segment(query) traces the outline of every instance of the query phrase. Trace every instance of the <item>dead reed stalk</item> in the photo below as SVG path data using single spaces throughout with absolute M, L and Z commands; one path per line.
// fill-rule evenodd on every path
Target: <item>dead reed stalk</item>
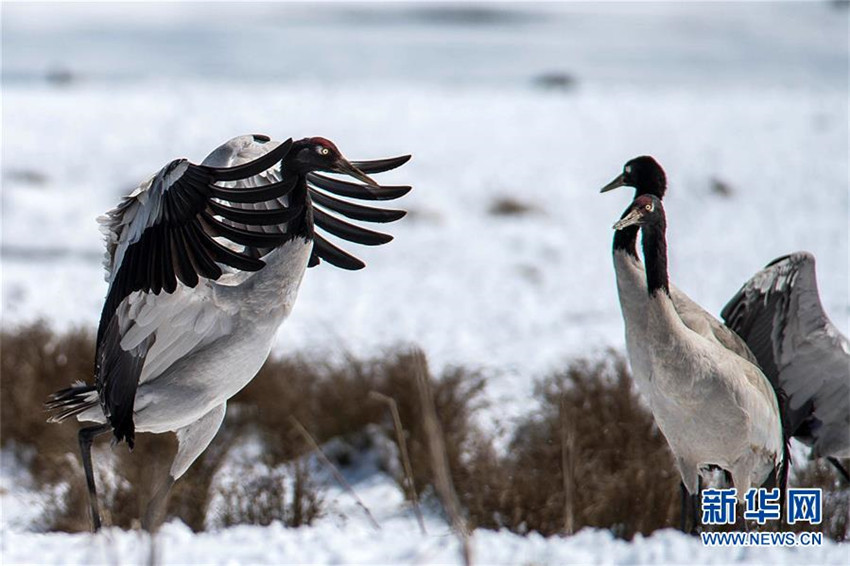
M 441 501 L 449 517 L 461 544 L 463 561 L 466 566 L 471 566 L 472 559 L 469 529 L 463 516 L 461 506 L 452 482 L 447 453 L 441 426 L 438 419 L 428 376 L 427 362 L 424 355 L 419 349 L 413 353 L 416 359 L 416 381 L 422 407 L 423 426 L 426 434 L 434 477 L 434 486 Z
M 393 398 L 376 391 L 370 391 L 370 397 L 381 402 L 386 403 L 389 407 L 393 420 L 396 437 L 405 474 L 405 490 L 410 498 L 423 536 L 428 534 L 425 526 L 418 499 L 414 483 L 412 467 L 410 461 L 407 449 L 407 445 L 397 404 Z
M 559 411 L 561 435 L 563 488 L 565 496 L 564 501 L 564 534 L 570 535 L 574 534 L 576 522 L 575 514 L 576 508 L 576 481 L 575 460 L 577 456 L 575 442 L 575 431 L 568 418 L 567 402 L 562 394 L 559 405 Z
M 373 516 L 368 508 L 359 497 L 351 486 L 333 463 L 329 460 L 315 440 L 306 428 L 294 417 L 290 415 L 290 419 L 293 425 L 305 439 L 322 462 L 329 469 L 336 480 L 355 500 L 357 504 L 365 513 L 373 527 L 377 530 L 380 530 L 380 526 Z

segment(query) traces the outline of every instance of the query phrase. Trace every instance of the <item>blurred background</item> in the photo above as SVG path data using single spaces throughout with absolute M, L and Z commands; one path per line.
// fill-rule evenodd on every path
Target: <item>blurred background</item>
M 412 152 L 412 162 L 380 180 L 415 187 L 402 204 L 411 214 L 390 228 L 397 240 L 377 249 L 358 250 L 369 267 L 353 274 L 324 265 L 307 273 L 295 312 L 279 333 L 276 352 L 334 357 L 346 352 L 362 356 L 407 343 L 421 345 L 436 368 L 459 364 L 486 370 L 486 396 L 500 411 L 481 413 L 496 428 L 527 411 L 533 379 L 576 356 L 593 356 L 609 347 L 623 350 L 622 326 L 610 258 L 611 225 L 631 199 L 630 191 L 596 194 L 634 155 L 653 154 L 667 170 L 670 183 L 668 206 L 672 280 L 715 314 L 747 278 L 776 256 L 798 250 L 815 252 L 824 306 L 841 330 L 848 331 L 848 11 L 844 2 L 520 3 L 52 3 L 3 4 L 2 320 L 6 328 L 42 317 L 57 328 L 95 327 L 106 290 L 101 267 L 102 241 L 94 220 L 150 174 L 180 155 L 196 161 L 234 135 L 259 132 L 281 139 L 321 135 L 333 140 L 350 159 L 368 159 Z
M 288 84 L 307 82 L 341 86 L 380 81 L 417 84 L 519 90 L 535 82 L 551 85 L 573 82 L 614 88 L 637 87 L 676 88 L 718 86 L 790 86 L 810 82 L 818 86 L 845 87 L 847 56 L 842 41 L 846 28 L 846 2 L 753 2 L 572 2 L 433 2 L 147 3 L 126 6 L 119 3 L 34 3 L 7 6 L 4 11 L 4 82 L 37 82 L 209 81 Z

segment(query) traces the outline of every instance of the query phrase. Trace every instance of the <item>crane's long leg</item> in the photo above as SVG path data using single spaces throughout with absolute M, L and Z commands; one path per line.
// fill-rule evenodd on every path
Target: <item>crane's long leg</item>
M 98 507 L 95 482 L 91 457 L 91 447 L 95 437 L 108 432 L 112 427 L 107 424 L 80 429 L 78 436 L 80 447 L 82 461 L 87 483 L 92 523 L 92 531 L 96 532 L 100 529 L 101 525 L 100 517 Z
M 680 481 L 680 529 L 687 534 L 697 534 L 700 524 L 700 499 L 702 488 L 702 478 L 698 475 L 696 493 L 690 494 L 684 483 Z
M 683 482 L 680 482 L 680 529 L 683 533 L 687 533 L 687 519 L 689 515 L 689 506 L 690 496 Z
M 689 534 L 695 532 L 698 522 L 694 523 L 692 530 L 687 529 L 688 517 L 692 515 L 691 509 L 695 506 L 695 498 L 698 498 L 701 488 L 699 467 L 695 463 L 678 456 L 676 458 L 676 466 L 679 471 L 681 479 L 681 487 L 680 491 L 681 501 L 681 512 L 680 526 L 682 531 Z
M 150 532 L 156 531 L 164 519 L 169 492 L 176 480 L 182 476 L 202 452 L 207 448 L 220 427 L 226 412 L 226 402 L 215 407 L 197 421 L 176 431 L 178 442 L 178 450 L 171 467 L 168 477 L 160 484 L 146 509 L 142 522 L 143 528 Z
M 692 526 L 689 534 L 695 535 L 699 532 L 699 528 L 701 523 L 700 502 L 701 504 L 701 493 L 703 486 L 702 476 L 698 476 L 697 483 L 697 492 L 691 496 L 692 516 Z
M 147 506 L 142 521 L 142 528 L 149 532 L 153 532 L 157 530 L 164 518 L 170 491 L 176 480 L 170 474 L 161 482 Z

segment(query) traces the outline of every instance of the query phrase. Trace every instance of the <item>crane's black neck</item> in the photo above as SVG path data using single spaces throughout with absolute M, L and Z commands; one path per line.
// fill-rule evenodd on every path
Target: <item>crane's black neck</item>
M 658 221 L 642 226 L 643 233 L 642 244 L 645 261 L 647 288 L 650 296 L 654 296 L 661 291 L 670 296 L 667 260 L 666 222 L 662 216 Z
M 312 202 L 310 198 L 306 177 L 304 174 L 295 174 L 297 177 L 296 184 L 290 197 L 290 205 L 300 207 L 303 211 L 298 216 L 287 224 L 287 232 L 291 233 L 293 237 L 298 236 L 310 241 L 314 234 L 314 228 L 312 208 Z
M 637 254 L 636 243 L 639 230 L 639 226 L 629 226 L 615 231 L 613 242 L 613 252 L 619 251 L 624 252 L 636 259 L 639 259 Z M 621 215 L 621 219 L 629 213 L 630 208 L 627 208 L 625 212 Z

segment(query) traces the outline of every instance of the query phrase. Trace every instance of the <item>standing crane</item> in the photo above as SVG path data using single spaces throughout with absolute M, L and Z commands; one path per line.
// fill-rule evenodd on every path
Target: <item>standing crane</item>
M 787 458 L 779 404 L 771 384 L 758 367 L 742 356 L 688 327 L 677 309 L 672 296 L 667 267 L 666 217 L 661 199 L 654 195 L 644 194 L 637 197 L 614 227 L 617 232 L 637 226 L 643 233 L 642 245 L 645 263 L 645 283 L 636 286 L 634 277 L 624 277 L 623 286 L 628 288 L 629 296 L 646 295 L 643 309 L 633 309 L 634 319 L 630 322 L 638 335 L 633 337 L 629 356 L 640 360 L 642 375 L 640 385 L 649 402 L 655 420 L 668 442 L 685 488 L 692 495 L 699 495 L 700 475 L 712 468 L 720 468 L 729 474 L 741 502 L 749 488 L 777 481 L 784 483 Z M 619 281 L 621 268 L 615 264 Z

